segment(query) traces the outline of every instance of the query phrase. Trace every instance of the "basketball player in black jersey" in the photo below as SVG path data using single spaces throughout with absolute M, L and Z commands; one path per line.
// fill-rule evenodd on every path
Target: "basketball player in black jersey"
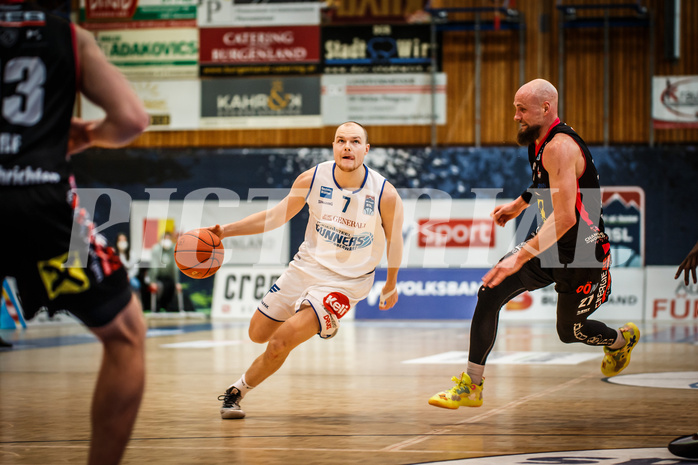
M 516 94 L 514 104 L 516 110 L 514 119 L 521 125 L 517 140 L 519 144 L 528 146 L 533 182 L 530 188 L 514 201 L 496 208 L 491 215 L 497 225 L 502 226 L 519 215 L 532 203 L 537 210 L 538 229 L 504 258 L 484 276 L 472 322 L 467 371 L 453 378 L 457 386 L 429 398 L 429 404 L 439 407 L 455 409 L 461 406 L 479 407 L 482 403 L 483 373 L 487 358 L 495 343 L 500 308 L 507 302 L 527 290 L 532 291 L 554 283 L 558 294 L 557 313 L 557 332 L 562 342 L 569 343 L 580 342 L 588 345 L 603 346 L 605 354 L 602 364 L 602 374 L 613 377 L 627 366 L 631 352 L 641 336 L 636 325 L 629 323 L 617 330 L 599 321 L 587 319 L 608 298 L 611 289 L 610 264 L 610 248 L 603 224 L 598 176 L 588 147 L 572 128 L 560 122 L 557 112 L 557 92 L 553 85 L 540 78 L 523 85 Z
M 15 276 L 25 316 L 30 319 L 40 309 L 69 311 L 83 322 L 103 344 L 103 356 L 91 405 L 92 434 L 88 462 L 92 464 L 115 464 L 120 461 L 131 434 L 143 393 L 145 373 L 144 360 L 145 323 L 139 301 L 132 296 L 126 272 L 115 253 L 93 229 L 78 207 L 70 164 L 70 156 L 91 146 L 118 147 L 127 144 L 147 127 L 149 118 L 142 104 L 125 79 L 106 59 L 91 34 L 30 3 L 2 0 L 0 4 L 0 95 L 3 110 L 0 115 L 0 206 L 0 282 L 7 276 Z M 105 119 L 87 122 L 72 116 L 77 91 L 105 110 Z M 43 391 L 40 409 L 51 408 L 51 386 L 36 386 Z

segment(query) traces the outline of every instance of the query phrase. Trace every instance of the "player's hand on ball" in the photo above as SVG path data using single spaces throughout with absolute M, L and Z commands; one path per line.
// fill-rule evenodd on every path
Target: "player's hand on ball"
M 212 232 L 213 234 L 218 236 L 220 238 L 218 239 L 223 239 L 223 229 L 220 225 L 216 224 L 217 225 L 205 228 Z

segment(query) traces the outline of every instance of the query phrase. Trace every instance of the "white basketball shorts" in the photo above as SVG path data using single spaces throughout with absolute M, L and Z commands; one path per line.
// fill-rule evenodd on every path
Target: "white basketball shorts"
M 321 338 L 326 339 L 333 337 L 339 328 L 339 320 L 360 301 L 367 297 L 372 287 L 375 274 L 374 272 L 355 278 L 348 278 L 332 271 L 318 264 L 314 260 L 303 258 L 301 266 L 295 259 L 289 264 L 289 268 L 280 276 L 261 301 L 258 310 L 270 319 L 281 322 L 285 321 L 299 311 L 303 303 L 307 302 L 314 311 L 317 317 L 320 329 L 318 334 Z

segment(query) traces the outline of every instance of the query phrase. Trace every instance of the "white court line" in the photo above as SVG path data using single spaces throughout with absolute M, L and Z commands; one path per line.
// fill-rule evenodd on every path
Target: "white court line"
M 129 444 L 127 449 L 160 450 L 180 450 L 184 451 L 195 450 L 238 451 L 280 451 L 287 452 L 300 451 L 321 452 L 344 453 L 356 452 L 363 453 L 374 453 L 387 452 L 382 449 L 349 449 L 327 448 L 313 448 L 301 447 L 297 448 L 287 447 L 237 447 L 233 446 L 225 447 L 211 447 L 207 446 L 203 447 L 191 446 L 157 446 L 141 445 L 143 446 Z M 456 450 L 398 450 L 389 452 L 418 453 L 436 453 L 440 454 L 444 453 L 455 454 L 489 454 L 502 455 L 510 453 L 506 451 L 480 450 L 472 450 L 472 449 L 460 451 Z M 2 448 L 11 447 L 21 447 L 26 450 L 37 449 L 89 449 L 89 445 L 32 445 L 24 444 L 4 444 L 0 446 L 0 454 L 3 454 Z M 173 441 L 188 440 L 192 438 L 178 439 L 168 438 L 167 441 Z M 20 457 L 22 456 L 16 453 L 4 452 Z M 251 439 L 243 437 L 230 438 L 231 439 Z M 215 439 L 213 438 L 196 438 L 199 439 Z
M 456 425 L 474 423 L 498 414 L 504 411 L 521 405 L 528 401 L 557 391 L 579 383 L 597 374 L 596 371 L 587 373 L 587 374 L 546 390 L 530 395 L 509 403 L 503 406 L 474 417 L 468 418 L 454 424 Z M 380 451 L 388 451 L 392 452 L 399 451 L 404 447 L 420 443 L 434 436 L 436 436 L 452 431 L 446 427 L 445 429 L 437 429 L 423 435 L 394 444 L 383 449 Z M 462 407 L 467 409 L 470 407 Z

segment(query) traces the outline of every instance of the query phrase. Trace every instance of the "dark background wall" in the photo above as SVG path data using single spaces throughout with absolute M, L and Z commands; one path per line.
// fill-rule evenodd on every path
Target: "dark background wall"
M 78 186 L 88 188 L 112 188 L 126 191 L 133 199 L 148 200 L 147 188 L 176 188 L 170 199 L 180 200 L 194 190 L 213 187 L 234 190 L 242 199 L 246 199 L 250 188 L 289 188 L 297 175 L 332 156 L 330 149 L 302 148 L 296 149 L 155 149 L 91 150 L 73 158 Z M 646 265 L 677 265 L 698 239 L 698 205 L 695 194 L 698 177 L 698 145 L 656 147 L 634 146 L 591 147 L 602 186 L 639 186 L 644 189 L 646 202 Z M 455 147 L 432 150 L 427 148 L 372 148 L 366 159 L 367 164 L 382 173 L 406 196 L 413 196 L 421 189 L 433 189 L 442 191 L 453 198 L 474 198 L 473 188 L 502 189 L 501 197 L 514 198 L 529 185 L 530 173 L 525 149 L 516 147 L 495 147 L 479 148 Z M 291 251 L 295 252 L 302 239 L 308 213 L 304 211 L 292 221 Z M 99 201 L 95 215 L 98 223 L 107 219 L 110 208 L 129 208 L 124 205 L 113 205 Z M 109 228 L 103 233 L 112 240 L 120 230 L 127 231 L 129 227 L 123 223 Z

